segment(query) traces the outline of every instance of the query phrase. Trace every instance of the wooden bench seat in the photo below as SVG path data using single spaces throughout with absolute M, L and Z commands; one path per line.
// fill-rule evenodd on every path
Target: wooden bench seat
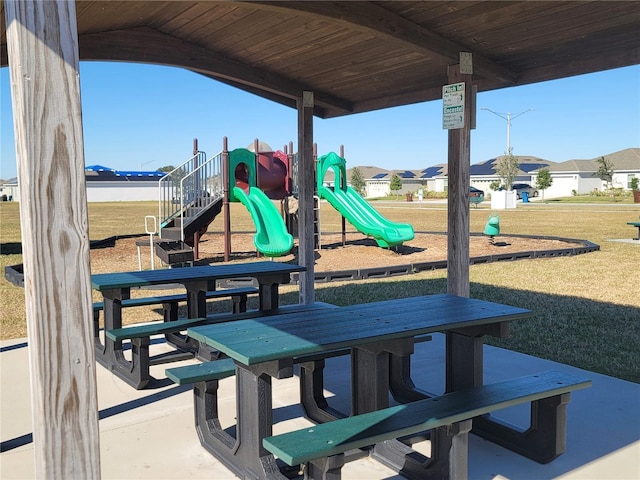
M 263 447 L 291 466 L 306 463 L 305 478 L 316 479 L 339 479 L 345 451 L 375 445 L 371 452 L 373 458 L 389 458 L 387 441 L 431 429 L 432 457 L 425 462 L 425 471 L 418 476 L 422 479 L 442 479 L 467 478 L 467 445 L 466 436 L 471 428 L 471 419 L 502 409 L 522 403 L 533 402 L 532 409 L 539 408 L 537 404 L 551 398 L 562 398 L 562 407 L 568 403 L 570 392 L 589 387 L 591 381 L 555 371 L 541 373 L 451 393 L 441 396 L 358 415 L 282 434 L 264 438 Z M 558 429 L 555 450 L 559 456 L 564 450 L 566 424 L 562 423 Z M 385 455 L 377 456 L 385 448 Z

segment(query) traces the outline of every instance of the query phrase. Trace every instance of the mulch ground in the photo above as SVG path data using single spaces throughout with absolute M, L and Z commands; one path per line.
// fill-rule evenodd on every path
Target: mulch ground
M 321 248 L 316 253 L 316 272 L 323 272 L 410 264 L 442 260 L 447 260 L 447 236 L 443 234 L 417 233 L 413 240 L 393 249 L 380 248 L 374 240 L 358 233 L 347 233 L 344 246 L 341 234 L 323 234 L 321 238 Z M 491 244 L 486 236 L 470 236 L 470 257 L 510 253 L 549 250 L 574 247 L 576 244 L 558 240 L 527 238 L 502 235 L 496 238 L 495 244 Z M 92 273 L 138 270 L 138 251 L 136 242 L 146 237 L 118 239 L 114 244 L 101 248 L 91 249 Z M 206 264 L 224 262 L 224 239 L 221 233 L 206 233 L 199 246 L 199 263 Z M 231 261 L 235 262 L 256 260 L 257 256 L 253 241 L 253 233 L 236 233 L 231 236 Z M 143 268 L 150 268 L 149 248 L 145 246 L 140 249 Z M 293 253 L 278 258 L 277 261 L 295 261 L 297 248 L 294 247 Z M 156 256 L 156 267 L 161 263 Z

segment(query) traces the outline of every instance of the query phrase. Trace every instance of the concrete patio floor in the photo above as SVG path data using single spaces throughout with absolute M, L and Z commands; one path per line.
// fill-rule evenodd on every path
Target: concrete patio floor
M 487 383 L 550 369 L 564 371 L 591 379 L 593 387 L 573 393 L 568 408 L 567 451 L 549 464 L 541 465 L 472 435 L 469 441 L 469 480 L 516 479 L 636 480 L 640 478 L 640 385 L 529 356 L 491 347 L 485 347 L 485 379 Z M 228 479 L 236 477 L 200 446 L 194 427 L 191 389 L 170 384 L 156 389 L 136 391 L 98 365 L 97 369 L 102 479 Z M 33 479 L 34 475 L 28 363 L 26 339 L 0 342 L 0 400 L 2 452 L 0 456 L 0 479 Z M 418 387 L 434 392 L 442 392 L 444 383 L 443 356 L 443 336 L 436 334 L 432 341 L 417 345 L 413 363 L 413 378 Z M 298 377 L 273 381 L 274 434 L 307 425 L 298 406 Z M 333 406 L 348 412 L 349 363 L 346 357 L 327 360 L 327 396 Z M 343 479 L 403 479 L 374 460 L 363 458 L 345 465 Z M 235 409 L 233 378 L 220 382 L 222 426 L 232 425 Z M 500 412 L 500 418 L 524 427 L 528 420 L 528 407 L 522 406 Z M 179 364 L 153 366 L 152 374 L 162 379 L 165 368 Z M 421 442 L 415 449 L 428 452 L 428 442 Z

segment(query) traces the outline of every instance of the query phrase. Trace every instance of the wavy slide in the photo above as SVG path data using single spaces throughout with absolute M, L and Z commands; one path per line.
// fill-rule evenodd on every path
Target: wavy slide
M 374 238 L 378 245 L 382 247 L 390 247 L 399 245 L 414 238 L 414 228 L 409 224 L 392 222 L 384 217 L 377 211 L 351 187 L 334 190 L 324 186 L 319 188 L 319 196 L 327 201 L 359 231 Z
M 256 228 L 256 233 L 254 236 L 254 243 L 258 251 L 269 257 L 278 257 L 286 254 L 292 249 L 294 241 L 292 235 L 288 233 L 286 226 L 276 207 L 260 188 L 250 187 L 248 195 L 242 188 L 234 187 L 232 192 L 239 201 L 248 209 Z

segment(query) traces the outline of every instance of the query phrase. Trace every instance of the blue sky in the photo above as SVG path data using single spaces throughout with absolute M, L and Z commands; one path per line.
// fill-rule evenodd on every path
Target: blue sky
M 191 156 L 193 138 L 198 138 L 200 148 L 212 156 L 221 149 L 223 136 L 229 137 L 229 148 L 247 147 L 256 137 L 278 150 L 292 141 L 297 144 L 297 116 L 296 111 L 181 69 L 149 65 L 95 62 L 82 62 L 80 68 L 86 165 L 99 164 L 121 170 L 153 170 L 166 165 L 178 165 Z M 505 116 L 511 112 L 511 145 L 515 155 L 529 155 L 553 161 L 589 159 L 631 147 L 640 147 L 640 65 L 548 82 L 479 93 L 477 107 L 486 107 Z M 344 144 L 347 167 L 373 165 L 388 169 L 420 169 L 447 161 L 447 131 L 442 129 L 442 100 L 325 120 L 314 119 L 314 135 L 319 154 L 336 151 Z M 487 111 L 479 110 L 477 114 L 477 129 L 471 133 L 471 164 L 483 161 L 505 153 L 508 121 Z M 7 179 L 16 175 L 16 166 L 8 67 L 0 69 L 1 136 L 0 178 Z M 529 109 L 535 109 L 514 118 L 518 114 Z

